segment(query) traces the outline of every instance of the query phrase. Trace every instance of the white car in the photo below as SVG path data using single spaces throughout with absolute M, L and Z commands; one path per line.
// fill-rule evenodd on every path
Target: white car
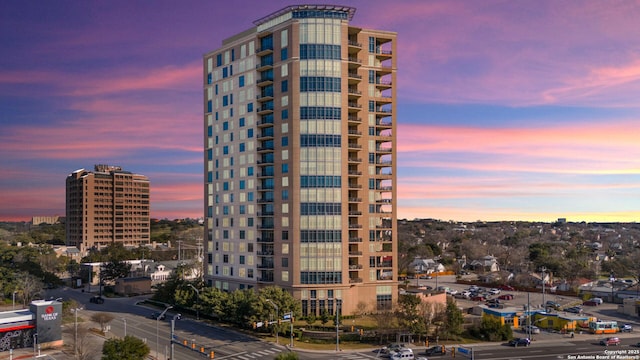
M 598 297 L 590 299 L 595 302 L 599 305 L 601 305 L 603 303 L 603 299 L 601 298 L 597 298 Z
M 452 295 L 452 296 L 457 294 L 458 292 L 457 290 L 453 289 L 448 289 L 446 292 L 447 294 Z
M 472 292 L 479 291 L 479 287 L 475 285 L 473 285 L 469 287 L 468 291 Z
M 522 327 L 522 331 L 525 333 L 538 334 L 540 333 L 540 328 L 536 326 L 532 325 L 526 325 Z
M 489 290 L 490 293 L 494 295 L 496 295 L 500 294 L 501 290 L 496 288 L 493 288 Z

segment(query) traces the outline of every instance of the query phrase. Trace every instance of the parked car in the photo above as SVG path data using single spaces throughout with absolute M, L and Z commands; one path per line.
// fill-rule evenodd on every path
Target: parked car
M 545 307 L 550 308 L 557 310 L 561 308 L 561 304 L 557 302 L 553 301 L 547 301 L 545 305 Z
M 565 309 L 566 313 L 567 312 L 578 314 L 582 313 L 582 308 L 575 306 Z
M 454 298 L 461 299 L 467 299 L 469 298 L 468 291 L 466 295 L 465 292 L 459 292 L 454 295 Z
M 490 299 L 485 302 L 488 304 L 499 304 L 501 303 L 499 299 Z
M 530 346 L 530 339 L 526 338 L 515 338 L 508 342 L 508 344 L 511 346 L 517 347 L 522 346 Z
M 166 315 L 159 312 L 153 312 L 149 317 L 152 319 L 165 320 Z
M 475 296 L 474 296 L 470 299 L 473 301 L 484 301 L 487 299 L 483 296 L 479 295 Z
M 501 290 L 497 288 L 493 288 L 489 290 L 490 293 L 494 295 L 496 295 L 500 294 Z
M 536 326 L 532 325 L 526 325 L 521 328 L 521 329 L 524 333 L 539 334 L 540 332 L 540 328 Z
M 447 352 L 446 347 L 442 345 L 438 345 L 440 346 L 434 346 L 427 349 L 426 349 L 424 354 L 428 356 L 438 356 L 445 355 Z
M 480 290 L 478 289 L 480 288 L 476 285 L 471 285 L 468 290 L 472 292 Z
M 499 286 L 499 289 L 507 291 L 515 291 L 515 288 L 511 286 L 507 285 L 503 285 Z
M 631 324 L 625 324 L 621 326 L 619 324 L 619 328 L 621 332 L 632 332 L 633 330 L 633 328 Z
M 590 299 L 598 304 L 596 305 L 601 305 L 603 303 L 603 299 L 601 298 L 597 298 L 598 297 Z
M 512 300 L 514 299 L 514 295 L 510 294 L 503 294 L 498 297 L 499 300 Z
M 449 289 L 445 291 L 447 292 L 446 293 L 453 296 L 454 294 L 455 296 L 458 292 L 457 290 L 453 289 Z
M 105 300 L 104 299 L 103 297 L 99 296 L 95 296 L 91 298 L 90 299 L 90 303 L 101 304 L 103 304 Z
M 608 337 L 604 339 L 603 338 L 600 342 L 600 345 L 609 346 L 613 346 L 613 345 L 617 346 L 620 345 L 620 339 L 617 337 Z
M 583 304 L 585 306 L 597 306 L 599 305 L 596 301 L 592 300 L 586 300 L 588 301 L 584 301 Z

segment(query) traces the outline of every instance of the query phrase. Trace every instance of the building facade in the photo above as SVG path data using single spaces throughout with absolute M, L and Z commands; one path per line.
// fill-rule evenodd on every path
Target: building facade
M 91 249 L 99 249 L 115 242 L 128 246 L 136 247 L 150 242 L 150 183 L 147 177 L 122 170 L 121 167 L 106 165 L 96 165 L 93 172 L 82 169 L 73 172 L 66 178 L 66 246 L 76 246 L 84 256 Z
M 301 302 L 303 315 L 340 312 L 348 315 L 364 305 L 367 311 L 389 309 L 397 296 L 396 174 L 396 33 L 361 28 L 350 25 L 356 9 L 342 6 L 297 5 L 287 7 L 254 22 L 255 27 L 224 40 L 221 47 L 204 55 L 204 98 L 205 228 L 209 256 L 204 275 L 209 285 L 228 291 L 239 289 L 275 285 L 288 290 Z

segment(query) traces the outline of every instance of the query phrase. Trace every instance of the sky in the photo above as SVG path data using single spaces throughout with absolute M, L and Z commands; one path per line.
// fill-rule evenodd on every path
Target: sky
M 490 221 L 513 220 L 552 222 L 560 218 L 578 222 L 637 222 L 640 218 L 640 24 L 640 1 L 578 1 L 528 0 L 519 1 L 336 0 L 328 3 L 356 7 L 351 25 L 397 32 L 397 190 L 399 219 L 428 218 L 461 221 Z M 241 0 L 158 0 L 60 1 L 0 1 L 0 221 L 30 220 L 32 216 L 65 216 L 65 177 L 79 168 L 92 169 L 95 163 L 116 165 L 151 178 L 151 217 L 172 219 L 203 217 L 203 154 L 202 55 L 221 46 L 222 40 L 254 26 L 252 22 L 288 5 L 320 2 Z

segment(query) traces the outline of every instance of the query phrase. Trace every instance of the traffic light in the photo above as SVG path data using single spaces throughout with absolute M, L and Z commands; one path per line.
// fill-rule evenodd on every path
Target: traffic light
M 252 323 L 252 328 L 255 329 L 257 328 L 257 323 L 255 322 Z
M 281 324 L 281 320 L 279 318 L 277 321 L 277 325 L 280 325 Z
M 269 326 L 269 324 L 268 320 L 266 320 L 264 321 L 265 327 L 266 328 L 270 327 Z

